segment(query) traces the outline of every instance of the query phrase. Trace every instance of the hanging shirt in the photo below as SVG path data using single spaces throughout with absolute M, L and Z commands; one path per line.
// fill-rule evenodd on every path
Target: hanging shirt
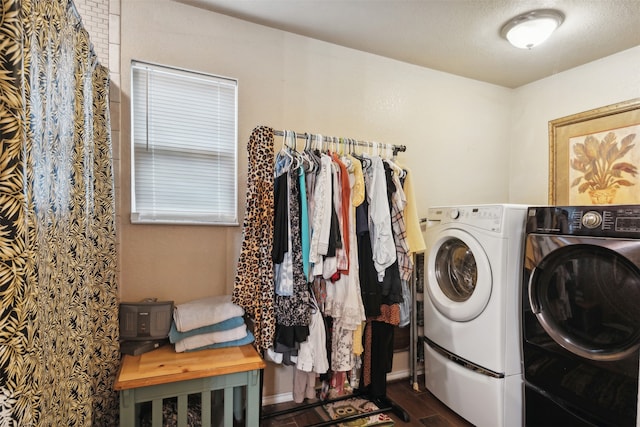
M 284 258 L 285 253 L 289 250 L 288 233 L 289 216 L 288 215 L 288 182 L 286 173 L 283 173 L 274 180 L 274 208 L 272 261 L 276 264 L 282 263 Z
M 316 178 L 314 196 L 314 209 L 309 260 L 313 265 L 313 276 L 322 275 L 322 256 L 327 254 L 329 242 L 331 215 L 331 188 L 332 184 L 331 171 L 331 160 L 329 156 L 323 154 L 321 157 L 321 165 L 320 170 Z
M 301 238 L 303 269 L 305 277 L 308 283 L 311 281 L 310 272 L 310 263 L 309 258 L 311 241 L 310 243 L 310 233 L 308 209 L 307 202 L 306 179 L 306 174 L 302 166 L 299 170 L 300 201 L 301 231 Z
M 337 267 L 340 274 L 348 274 L 349 270 L 350 238 L 349 231 L 351 196 L 351 189 L 349 175 L 346 166 L 335 153 L 333 156 L 335 164 L 338 166 L 338 184 L 340 187 L 340 208 L 338 214 L 342 236 L 342 249 L 338 254 L 338 258 Z
M 398 165 L 405 170 L 406 174 L 403 185 L 403 189 L 406 195 L 407 203 L 404 209 L 404 215 L 407 233 L 407 241 L 409 250 L 411 254 L 425 251 L 426 247 L 420 226 L 419 218 L 417 212 L 415 201 L 414 191 L 411 176 L 411 172 L 405 167 Z
M 323 277 L 328 280 L 334 281 L 338 279 L 340 275 L 339 270 L 345 270 L 349 267 L 344 246 L 344 228 L 342 210 L 342 190 L 341 175 L 342 171 L 336 159 L 335 155 L 332 154 L 332 179 L 331 228 L 329 250 L 324 260 L 323 273 Z
M 349 173 L 353 175 L 353 183 L 351 186 L 351 201 L 354 207 L 358 206 L 364 201 L 365 195 L 365 185 L 362 167 L 362 163 L 359 160 L 352 156 L 347 154 L 345 157 L 349 162 Z
M 329 363 L 327 353 L 326 332 L 322 315 L 316 304 L 311 315 L 311 321 L 309 327 L 309 335 L 306 341 L 300 344 L 297 359 L 297 369 L 306 372 L 314 372 L 318 374 L 325 374 L 329 369 Z
M 284 172 L 275 180 L 276 196 L 275 200 L 274 251 L 274 287 L 277 295 L 286 296 L 292 296 L 294 287 L 293 278 L 292 250 L 293 248 L 291 237 L 291 228 L 289 212 L 290 207 L 289 198 L 289 191 L 290 181 L 288 172 Z M 285 253 L 276 252 L 275 248 L 281 248 Z M 279 255 L 278 259 L 275 255 Z
M 392 231 L 386 180 L 382 159 L 378 156 L 370 156 L 371 166 L 364 172 L 367 198 L 369 205 L 369 229 L 371 241 L 374 265 L 378 275 L 378 280 L 382 281 L 384 277 L 386 268 L 393 264 L 396 260 L 396 255 L 395 244 Z
M 387 173 L 393 184 L 394 191 L 391 197 L 391 213 L 392 227 L 395 239 L 397 260 L 401 279 L 408 282 L 412 279 L 413 263 L 409 252 L 406 234 L 406 227 L 404 219 L 404 209 L 406 205 L 406 198 L 398 175 L 390 168 Z
M 286 330 L 285 327 L 295 327 L 302 326 L 307 327 L 307 334 L 310 320 L 309 299 L 310 299 L 309 288 L 303 270 L 300 233 L 300 189 L 297 178 L 298 174 L 297 170 L 290 170 L 289 173 L 291 177 L 290 195 L 289 199 L 290 207 L 290 230 L 291 240 L 293 243 L 291 248 L 293 275 L 293 294 L 290 296 L 283 296 L 276 294 L 274 301 L 274 309 L 278 326 L 283 333 L 283 336 L 300 336 L 300 334 L 292 334 L 290 330 Z M 305 337 L 300 342 L 304 341 Z
M 353 331 L 357 330 L 366 319 L 361 293 L 358 252 L 358 241 L 356 233 L 356 207 L 351 203 L 347 203 L 349 221 L 348 222 L 349 226 L 347 232 L 349 244 L 349 269 L 348 274 L 343 275 L 345 289 L 341 298 L 340 315 L 336 323 L 345 330 Z M 348 171 L 349 186 L 351 191 L 357 180 L 354 173 Z M 362 341 L 353 341 L 352 350 L 355 345 Z M 360 164 L 359 160 L 353 159 L 356 163 Z M 342 283 L 336 282 L 336 288 Z M 337 289 L 336 294 L 341 294 Z M 352 335 L 357 338 L 357 335 Z

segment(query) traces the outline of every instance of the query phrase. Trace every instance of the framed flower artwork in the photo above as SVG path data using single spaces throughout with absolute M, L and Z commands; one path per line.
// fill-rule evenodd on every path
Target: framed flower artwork
M 640 204 L 640 177 L 637 172 L 640 165 L 640 98 L 627 101 L 549 121 L 549 204 L 555 205 Z

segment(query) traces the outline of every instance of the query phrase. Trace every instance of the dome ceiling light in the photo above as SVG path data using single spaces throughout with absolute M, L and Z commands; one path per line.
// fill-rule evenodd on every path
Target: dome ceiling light
M 517 16 L 513 18 L 504 25 L 501 30 L 501 36 L 508 40 L 514 46 L 523 49 L 530 49 L 542 43 L 560 26 L 564 19 L 564 15 L 559 11 L 551 9 L 542 9 L 528 12 Z

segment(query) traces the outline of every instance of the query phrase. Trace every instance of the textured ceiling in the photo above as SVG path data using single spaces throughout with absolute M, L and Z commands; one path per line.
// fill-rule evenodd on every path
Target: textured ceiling
M 514 88 L 618 52 L 640 45 L 640 0 L 292 0 L 177 0 L 181 2 L 263 25 L 433 69 L 510 88 Z M 512 17 L 538 8 L 552 8 L 560 10 L 565 16 L 565 21 L 549 41 L 531 50 L 516 49 L 500 36 L 500 28 Z

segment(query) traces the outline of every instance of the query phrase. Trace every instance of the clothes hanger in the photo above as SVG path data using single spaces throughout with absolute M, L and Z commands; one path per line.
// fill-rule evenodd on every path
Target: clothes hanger
M 282 147 L 276 156 L 275 163 L 275 170 L 276 174 L 279 174 L 289 169 L 289 168 L 294 162 L 293 156 L 291 154 L 288 149 L 287 142 L 288 135 L 292 131 L 283 130 L 283 136 Z
M 309 135 L 310 147 L 309 151 L 308 153 L 315 166 L 314 170 L 317 171 L 320 169 L 320 155 L 319 151 L 315 149 L 315 145 L 313 139 L 313 135 Z
M 351 144 L 350 139 L 346 138 L 340 138 L 342 153 L 340 159 L 343 163 L 348 171 L 353 171 L 353 164 L 352 157 L 349 151 L 350 145 Z
M 287 145 L 287 149 L 288 153 L 291 157 L 293 162 L 293 171 L 297 170 L 301 166 L 302 162 L 301 158 L 296 148 L 297 142 L 297 135 L 295 131 L 291 131 L 288 136 L 289 142 Z
M 385 160 L 389 165 L 394 172 L 401 178 L 403 178 L 405 173 L 405 171 L 400 167 L 396 164 L 392 158 L 385 158 Z M 385 144 L 385 154 L 390 154 L 390 147 L 392 147 L 388 144 Z
M 323 152 L 324 138 L 321 134 L 315 134 L 314 136 L 315 138 L 314 151 L 317 156 L 320 157 L 321 153 Z
M 406 174 L 406 170 L 402 168 L 395 162 L 396 152 L 392 144 L 386 144 L 386 151 L 388 156 L 387 161 L 394 171 L 398 174 L 399 178 L 405 178 Z
M 313 156 L 311 149 L 311 135 L 305 132 L 305 145 L 303 150 L 301 156 L 303 162 L 303 166 L 306 166 L 305 169 L 306 172 L 314 172 L 316 169 L 316 163 Z
M 355 153 L 354 157 L 360 160 L 363 170 L 368 169 L 372 164 L 370 151 L 372 142 L 364 142 L 360 143 L 354 140 L 354 144 L 359 145 L 365 147 L 359 155 Z M 368 152 L 365 152 L 365 148 L 366 150 Z
M 321 137 L 321 152 L 325 154 L 327 153 L 329 145 L 329 140 L 325 139 L 322 135 Z
M 357 146 L 360 145 L 355 139 L 350 139 L 350 143 L 352 144 L 352 148 L 351 155 L 361 163 L 363 170 L 367 165 L 367 163 L 370 163 L 370 160 L 365 157 L 363 153 L 357 153 Z

